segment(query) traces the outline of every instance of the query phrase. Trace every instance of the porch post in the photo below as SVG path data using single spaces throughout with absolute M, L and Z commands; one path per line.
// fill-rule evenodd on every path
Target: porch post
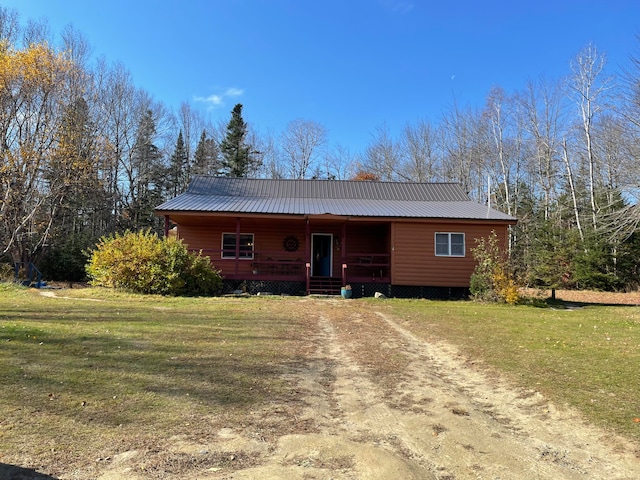
M 306 218 L 305 245 L 305 261 L 310 262 L 311 262 L 311 236 L 310 221 L 308 217 Z
M 345 286 L 347 285 L 347 265 L 346 263 L 342 263 L 342 285 Z
M 235 256 L 235 274 L 239 274 L 239 268 L 240 246 L 240 231 L 241 233 L 240 217 L 236 217 L 236 233 Z
M 306 218 L 305 237 L 305 267 L 306 283 L 306 287 L 307 295 L 309 294 L 310 290 L 311 263 L 311 238 L 310 221 L 308 217 Z
M 164 217 L 164 237 L 167 238 L 169 233 L 170 221 L 169 217 L 170 216 L 166 215 Z
M 347 222 L 346 221 L 342 223 L 342 228 L 341 237 L 342 235 L 341 244 L 341 254 L 342 276 L 342 284 L 344 287 L 347 283 L 347 274 L 346 251 L 347 243 L 346 239 L 347 239 L 346 233 L 347 229 L 346 226 Z
M 347 237 L 347 233 L 346 235 L 347 230 L 346 226 L 347 222 L 346 221 L 342 224 L 342 228 L 341 237 L 342 235 L 341 244 L 341 259 L 342 263 L 346 263 L 346 255 Z

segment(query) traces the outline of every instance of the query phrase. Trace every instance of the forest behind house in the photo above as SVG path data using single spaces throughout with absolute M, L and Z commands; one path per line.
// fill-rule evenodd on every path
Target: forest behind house
M 637 290 L 640 252 L 638 197 L 640 182 L 640 55 L 637 45 L 630 45 L 627 65 L 608 66 L 605 53 L 590 43 L 567 62 L 566 76 L 554 79 L 541 76 L 511 93 L 496 85 L 488 93 L 481 109 L 452 104 L 439 118 L 409 122 L 396 137 L 384 124 L 372 133 L 365 151 L 352 152 L 345 146 L 331 143 L 326 127 L 310 119 L 292 119 L 283 132 L 264 134 L 242 116 L 250 117 L 251 105 L 235 105 L 227 121 L 215 123 L 187 101 L 174 111 L 136 83 L 125 65 L 91 57 L 91 48 L 83 34 L 68 26 L 54 42 L 45 21 L 21 24 L 16 13 L 0 6 L 0 263 L 33 262 L 52 280 L 81 281 L 85 275 L 86 254 L 102 236 L 145 229 L 162 233 L 162 222 L 152 211 L 160 203 L 184 191 L 191 177 L 199 174 L 269 178 L 357 179 L 375 181 L 458 182 L 472 198 L 520 219 L 512 230 L 509 245 L 512 266 L 521 285 L 604 290 Z

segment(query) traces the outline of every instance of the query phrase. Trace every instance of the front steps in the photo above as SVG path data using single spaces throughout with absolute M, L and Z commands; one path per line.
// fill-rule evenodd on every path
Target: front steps
M 310 279 L 308 295 L 312 295 L 314 294 L 319 295 L 340 295 L 342 284 L 341 278 L 337 277 L 313 277 L 313 275 Z

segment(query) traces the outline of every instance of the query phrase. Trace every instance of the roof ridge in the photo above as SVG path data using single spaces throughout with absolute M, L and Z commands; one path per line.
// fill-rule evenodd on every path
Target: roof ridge
M 235 177 L 219 176 L 208 174 L 197 174 L 192 176 L 192 180 L 199 177 L 202 178 L 230 181 L 261 182 L 305 182 L 312 183 L 316 182 L 337 183 L 349 183 L 351 182 L 361 184 L 389 184 L 412 185 L 460 185 L 460 182 L 448 181 L 435 181 L 425 182 L 410 180 L 406 181 L 394 180 L 367 180 L 345 179 L 306 179 L 276 178 Z

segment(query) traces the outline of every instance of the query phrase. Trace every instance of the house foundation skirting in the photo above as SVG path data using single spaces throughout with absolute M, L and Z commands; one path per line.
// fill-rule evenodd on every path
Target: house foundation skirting
M 306 282 L 290 281 L 244 280 L 223 280 L 223 294 L 228 294 L 240 291 L 255 295 L 259 293 L 278 295 L 306 295 Z
M 391 288 L 392 293 L 390 296 L 397 298 L 420 298 L 436 300 L 452 300 L 465 299 L 469 298 L 470 292 L 468 287 L 445 287 L 423 286 L 408 286 L 392 285 Z
M 469 295 L 469 289 L 465 287 L 408 286 L 377 283 L 352 283 L 352 298 L 359 298 L 374 297 L 377 292 L 381 293 L 390 298 L 420 298 L 437 300 L 460 299 L 467 299 Z M 240 291 L 255 295 L 259 293 L 267 293 L 277 295 L 306 295 L 306 283 L 294 281 L 224 280 L 223 285 L 223 293 L 228 294 Z
M 437 300 L 438 299 L 446 300 L 451 299 L 465 299 L 469 297 L 469 289 L 465 287 L 445 287 L 423 286 L 410 286 L 374 283 L 352 283 L 352 298 L 374 297 L 377 292 L 381 293 L 390 298 L 421 298 Z

